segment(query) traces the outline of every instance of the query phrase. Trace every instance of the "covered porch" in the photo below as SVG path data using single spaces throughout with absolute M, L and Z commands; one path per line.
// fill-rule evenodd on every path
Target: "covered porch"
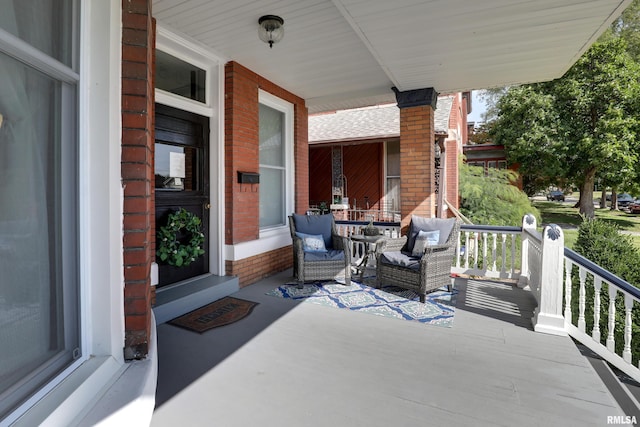
M 532 426 L 606 425 L 608 418 L 625 415 L 591 364 L 601 362 L 584 356 L 570 337 L 534 333 L 531 321 L 536 303 L 533 295 L 509 282 L 456 278 L 455 287 L 459 291 L 452 328 L 446 328 L 287 300 L 265 295 L 269 290 L 292 280 L 291 271 L 285 271 L 240 290 L 234 296 L 259 303 L 250 316 L 235 323 L 199 334 L 167 324 L 158 326 L 159 377 L 152 426 L 200 425 L 246 426 L 250 425 L 311 426 L 343 425 L 388 426 L 416 425 L 479 426 L 511 425 Z

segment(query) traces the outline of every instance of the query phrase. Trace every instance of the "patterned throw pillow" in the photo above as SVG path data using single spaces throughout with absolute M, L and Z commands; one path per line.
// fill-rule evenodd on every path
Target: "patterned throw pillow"
M 412 256 L 419 257 L 423 255 L 425 250 L 425 246 L 437 245 L 439 242 L 440 232 L 439 230 L 429 231 L 425 231 L 421 230 L 418 234 L 415 239 L 414 247 L 412 252 Z
M 325 245 L 324 240 L 322 235 L 311 235 L 303 233 L 296 232 L 296 236 L 300 237 L 303 241 L 303 252 L 327 252 Z

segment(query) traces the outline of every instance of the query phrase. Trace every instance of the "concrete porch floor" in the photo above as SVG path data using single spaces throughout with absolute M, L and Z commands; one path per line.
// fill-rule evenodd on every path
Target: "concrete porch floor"
M 167 324 L 158 326 L 158 386 L 152 426 L 380 426 L 601 426 L 607 424 L 607 417 L 624 415 L 591 365 L 569 338 L 533 333 L 530 320 L 534 304 L 533 297 L 527 292 L 500 282 L 457 279 L 455 285 L 459 290 L 453 327 L 445 328 L 292 301 L 264 295 L 267 291 L 292 280 L 290 270 L 242 289 L 233 296 L 258 302 L 251 315 L 235 323 L 199 334 Z

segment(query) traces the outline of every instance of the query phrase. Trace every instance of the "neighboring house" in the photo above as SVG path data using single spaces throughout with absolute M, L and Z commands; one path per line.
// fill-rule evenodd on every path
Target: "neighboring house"
M 393 212 L 401 213 L 402 179 L 400 172 L 400 110 L 396 104 L 381 105 L 309 115 L 309 196 L 311 205 L 332 207 L 333 212 L 352 209 L 382 211 L 376 219 L 393 219 Z M 462 142 L 467 140 L 467 126 L 466 119 L 470 105 L 469 100 L 470 92 L 438 96 L 434 117 L 433 139 L 434 165 L 437 182 L 435 192 L 442 196 L 457 209 L 458 205 L 458 160 L 462 152 Z M 447 206 L 439 198 L 436 202 L 437 216 L 447 216 Z
M 463 152 L 465 156 L 466 163 L 472 166 L 481 166 L 487 168 L 507 169 L 507 163 L 506 156 L 503 145 L 491 144 L 477 144 L 469 145 L 463 145 Z
M 436 215 L 435 122 L 437 94 L 558 78 L 625 8 L 631 0 L 601 0 L 596 8 L 584 0 L 558 7 L 547 2 L 529 2 L 501 8 L 484 8 L 471 3 L 408 2 L 401 7 L 384 0 L 361 2 L 340 0 L 296 1 L 142 0 L 4 1 L 0 23 L 0 425 L 147 425 L 153 408 L 156 376 L 155 325 L 291 266 L 291 244 L 286 215 L 309 209 L 308 114 L 396 102 L 399 108 L 400 219 L 405 226 L 412 215 Z M 155 252 L 168 244 L 155 233 L 169 224 L 168 215 L 182 207 L 202 223 L 203 254 L 184 267 L 163 264 Z M 269 13 L 284 17 L 285 38 L 271 47 L 258 38 L 258 19 Z M 455 144 L 465 140 L 462 127 L 440 149 L 457 159 Z M 455 52 L 436 42 L 445 34 Z M 452 188 L 457 178 L 447 176 L 445 188 Z
M 465 162 L 471 166 L 478 166 L 482 167 L 486 170 L 490 168 L 499 169 L 510 169 L 517 172 L 520 165 L 516 164 L 509 165 L 506 157 L 505 146 L 488 142 L 479 144 L 468 143 L 462 146 Z M 518 176 L 517 186 L 522 190 L 522 179 Z M 473 123 L 469 123 L 469 135 L 473 130 Z

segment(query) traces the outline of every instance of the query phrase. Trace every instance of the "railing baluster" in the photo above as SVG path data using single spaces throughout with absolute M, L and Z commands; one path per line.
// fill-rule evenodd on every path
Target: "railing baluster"
M 502 233 L 500 234 L 502 247 L 501 262 L 501 267 L 500 271 L 503 273 L 507 272 L 506 271 L 506 234 Z M 494 270 L 497 270 L 497 267 L 494 261 Z M 494 254 L 495 252 L 495 247 L 494 249 Z M 494 244 L 495 246 L 495 241 Z
M 488 241 L 487 234 L 488 233 L 484 232 L 482 233 L 483 243 L 482 266 L 484 270 L 487 270 L 488 266 L 487 251 L 487 247 Z
M 481 234 L 482 233 L 475 233 L 474 240 L 474 268 L 477 269 L 478 267 L 478 253 L 479 249 L 478 246 L 479 246 L 478 241 Z
M 465 259 L 464 268 L 467 269 L 469 268 L 469 253 L 471 249 L 470 243 L 469 232 L 465 232 Z
M 511 234 L 511 276 L 515 275 L 515 271 L 516 263 L 515 265 L 516 247 L 516 234 Z M 506 245 L 504 241 L 503 242 L 503 251 L 506 251 Z
M 615 326 L 615 313 L 616 315 L 615 301 L 617 294 L 617 289 L 609 283 L 608 288 L 609 299 L 608 320 L 608 331 L 606 343 L 606 347 L 610 352 L 615 353 L 615 338 L 614 334 Z
M 458 269 L 460 266 L 460 259 L 461 253 L 460 255 L 461 245 L 461 238 L 460 233 L 458 233 L 456 245 L 456 250 L 455 265 Z
M 624 346 L 622 354 L 624 361 L 630 364 L 632 363 L 631 343 L 632 337 L 632 318 L 633 298 L 628 294 L 624 293 L 625 297 L 624 299 L 625 303 L 625 316 L 624 339 Z
M 578 328 L 581 332 L 585 332 L 585 325 L 586 327 L 585 316 L 586 295 L 585 286 L 586 274 L 587 272 L 585 268 L 581 267 L 579 269 L 579 281 L 580 279 L 579 288 L 579 297 L 578 304 L 579 302 L 578 324 Z
M 492 271 L 497 271 L 497 235 L 496 233 L 492 233 L 493 240 L 492 245 Z M 504 265 L 504 260 L 503 263 Z
M 572 320 L 572 311 L 571 307 L 572 293 L 572 281 L 571 276 L 573 264 L 568 258 L 565 258 L 566 261 L 565 266 L 565 306 L 564 310 L 565 324 L 571 324 Z
M 602 285 L 602 279 L 596 276 L 594 279 L 594 324 L 592 332 L 593 341 L 600 342 L 600 308 L 601 302 L 600 297 L 600 293 Z

